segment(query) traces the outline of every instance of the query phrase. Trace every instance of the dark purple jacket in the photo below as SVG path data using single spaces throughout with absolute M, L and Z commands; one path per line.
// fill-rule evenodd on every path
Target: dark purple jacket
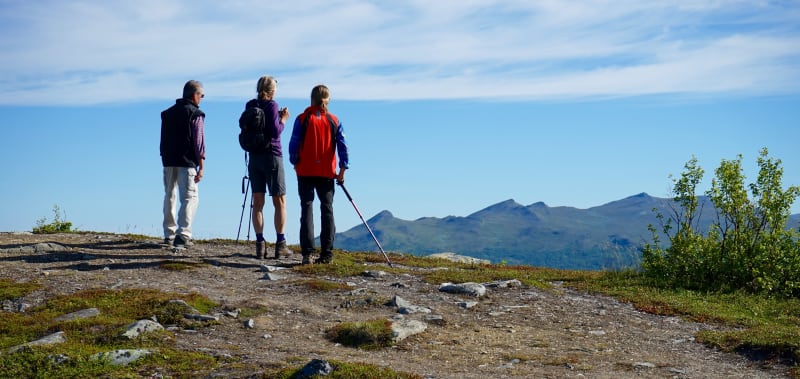
M 264 111 L 266 116 L 267 126 L 268 131 L 272 137 L 271 142 L 272 154 L 276 156 L 282 157 L 281 134 L 285 127 L 281 120 L 279 112 L 279 104 L 273 100 L 262 100 L 252 99 L 245 104 L 245 109 L 252 106 L 256 105 Z

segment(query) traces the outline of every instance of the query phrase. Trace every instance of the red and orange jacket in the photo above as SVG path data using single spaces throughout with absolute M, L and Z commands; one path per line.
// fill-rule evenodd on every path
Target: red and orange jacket
M 349 169 L 349 156 L 342 124 L 334 114 L 323 111 L 319 106 L 310 106 L 301 114 L 297 116 L 295 120 L 289 145 L 290 162 L 294 165 L 297 176 L 308 176 L 334 178 L 336 174 L 337 161 L 336 156 L 338 152 L 338 167 Z

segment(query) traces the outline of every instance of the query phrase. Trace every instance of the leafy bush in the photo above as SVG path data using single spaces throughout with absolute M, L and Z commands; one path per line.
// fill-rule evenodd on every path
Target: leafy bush
M 661 225 L 660 231 L 670 239 L 670 246 L 665 248 L 660 245 L 658 229 L 650 225 L 654 241 L 643 246 L 642 267 L 647 275 L 664 285 L 681 288 L 718 291 L 734 291 L 739 289 L 781 296 L 800 296 L 800 243 L 797 229 L 786 229 L 792 203 L 800 194 L 800 187 L 794 185 L 783 190 L 781 161 L 770 158 L 767 149 L 763 148 L 758 159 L 759 173 L 756 182 L 745 187 L 741 155 L 735 160 L 723 160 L 706 194 L 714 205 L 716 218 L 705 235 L 698 229 L 699 215 L 702 211 L 695 193 L 704 173 L 694 157 L 684 165 L 685 170 L 679 179 L 673 179 L 673 192 L 676 205 L 667 217 L 656 211 Z
M 72 223 L 65 220 L 65 212 L 62 211 L 58 205 L 53 205 L 53 212 L 54 214 L 52 222 L 48 223 L 46 217 L 43 217 L 36 221 L 36 225 L 33 229 L 32 232 L 36 234 L 50 234 L 68 232 L 72 232 Z M 64 213 L 64 217 L 62 217 L 62 213 Z

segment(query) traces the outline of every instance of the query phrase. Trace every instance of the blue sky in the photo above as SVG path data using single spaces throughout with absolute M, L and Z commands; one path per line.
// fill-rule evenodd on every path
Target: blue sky
M 204 82 L 208 160 L 194 230 L 196 238 L 235 238 L 242 209 L 241 180 L 245 174 L 244 155 L 236 141 L 238 116 L 245 101 L 254 96 L 257 77 L 268 73 L 279 80 L 276 99 L 295 116 L 307 105 L 311 87 L 322 82 L 332 89 L 331 109 L 344 122 L 353 161 L 345 183 L 366 218 L 386 209 L 402 219 L 467 215 L 508 198 L 525 205 L 540 201 L 552 206 L 593 207 L 642 192 L 669 198 L 672 175 L 678 175 L 693 154 L 705 170 L 704 191 L 720 161 L 742 155 L 748 182 L 755 181 L 757 152 L 764 146 L 783 163 L 785 185 L 800 183 L 800 4 L 796 1 L 410 1 L 384 2 L 353 0 L 319 2 L 209 1 L 30 1 L 0 0 L 0 162 L 0 231 L 29 231 L 41 217 L 52 218 L 52 205 L 58 205 L 77 229 L 160 235 L 162 188 L 158 150 L 159 112 L 174 103 L 187 79 Z M 299 219 L 295 177 L 287 161 L 288 240 L 296 244 Z M 334 202 L 339 232 L 362 223 L 341 191 Z

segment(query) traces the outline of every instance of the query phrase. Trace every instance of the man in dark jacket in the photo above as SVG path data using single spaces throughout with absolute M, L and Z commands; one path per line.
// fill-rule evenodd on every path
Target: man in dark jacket
M 163 205 L 163 219 L 164 243 L 177 248 L 191 246 L 191 226 L 198 204 L 198 185 L 204 174 L 205 147 L 204 138 L 204 112 L 199 109 L 200 102 L 204 97 L 204 91 L 201 82 L 191 79 L 184 85 L 182 98 L 176 100 L 175 104 L 161 113 L 161 130 L 160 151 L 163 168 L 163 178 L 165 193 Z M 181 198 L 176 222 L 175 203 L 178 196 Z

